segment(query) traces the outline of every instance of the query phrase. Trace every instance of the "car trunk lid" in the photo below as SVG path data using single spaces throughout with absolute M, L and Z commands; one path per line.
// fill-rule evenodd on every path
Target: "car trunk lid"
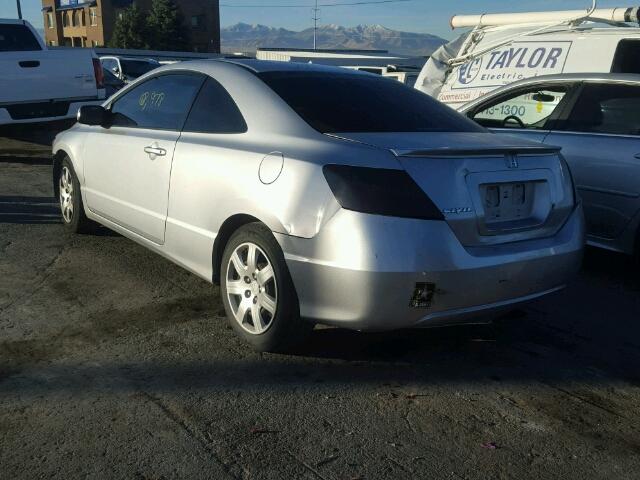
M 443 212 L 445 219 L 463 245 L 468 246 L 492 245 L 553 235 L 562 225 L 573 208 L 574 202 L 570 176 L 559 157 L 559 149 L 515 138 L 507 139 L 488 133 L 462 133 L 410 133 L 386 134 L 362 133 L 333 135 L 340 138 L 386 149 L 392 152 L 406 171 Z

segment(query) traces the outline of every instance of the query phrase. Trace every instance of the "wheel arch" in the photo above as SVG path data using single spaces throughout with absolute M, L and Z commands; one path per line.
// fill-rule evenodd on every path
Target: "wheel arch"
M 263 221 L 249 214 L 235 214 L 225 220 L 221 226 L 215 238 L 212 253 L 212 280 L 214 284 L 219 285 L 220 281 L 222 257 L 227 244 L 233 233 L 241 227 L 247 224 L 257 222 L 261 223 L 268 227 Z

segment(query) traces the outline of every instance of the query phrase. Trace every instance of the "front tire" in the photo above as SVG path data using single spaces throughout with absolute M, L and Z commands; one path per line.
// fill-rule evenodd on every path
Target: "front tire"
M 228 320 L 235 332 L 255 349 L 259 351 L 287 351 L 301 344 L 309 335 L 314 326 L 300 319 L 298 298 L 281 249 L 268 227 L 256 222 L 241 227 L 232 235 L 224 250 L 221 267 L 221 294 Z
M 58 180 L 58 196 L 64 228 L 71 233 L 90 233 L 96 224 L 86 217 L 81 195 L 80 184 L 69 157 L 65 157 L 61 164 Z

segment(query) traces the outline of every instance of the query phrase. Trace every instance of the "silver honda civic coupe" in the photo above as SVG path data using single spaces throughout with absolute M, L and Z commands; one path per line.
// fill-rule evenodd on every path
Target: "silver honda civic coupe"
M 579 268 L 584 241 L 584 219 L 566 163 L 556 148 L 522 140 L 501 138 L 416 90 L 373 74 L 306 64 L 229 59 L 185 62 L 159 68 L 124 88 L 102 106 L 84 106 L 79 112 L 77 125 L 58 135 L 54 143 L 54 186 L 66 228 L 73 232 L 89 232 L 97 222 L 139 243 L 219 286 L 227 315 L 234 330 L 257 350 L 283 350 L 300 342 L 316 323 L 361 330 L 381 330 L 486 321 L 486 314 L 561 289 Z

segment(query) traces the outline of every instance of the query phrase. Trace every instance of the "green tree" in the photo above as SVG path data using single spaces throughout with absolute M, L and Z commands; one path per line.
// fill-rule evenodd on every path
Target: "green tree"
M 149 49 L 147 25 L 143 12 L 133 3 L 131 6 L 123 10 L 116 21 L 112 36 L 109 42 L 109 46 L 113 48 L 132 49 Z
M 147 29 L 150 48 L 154 50 L 164 50 L 183 51 L 191 49 L 187 31 L 184 25 L 182 15 L 172 0 L 152 0 L 151 7 L 147 19 Z

